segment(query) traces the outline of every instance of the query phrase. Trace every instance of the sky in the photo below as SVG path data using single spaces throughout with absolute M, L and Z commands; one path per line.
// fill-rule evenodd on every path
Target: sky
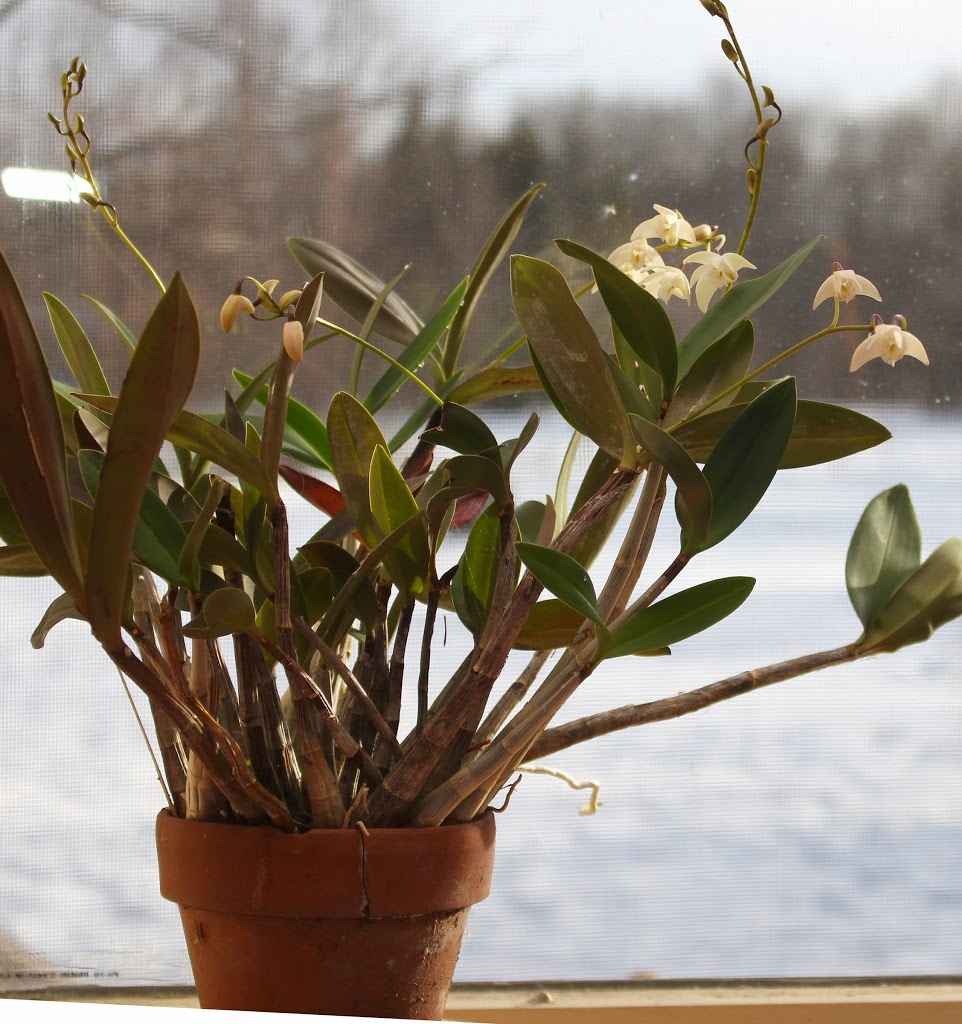
M 719 47 L 724 27 L 694 0 L 549 0 L 480 0 L 474 4 L 437 0 L 396 0 L 385 5 L 420 35 L 440 41 L 442 60 L 488 65 L 473 101 L 497 107 L 504 97 L 542 94 L 560 85 L 585 84 L 605 93 L 633 92 L 691 96 L 712 69 L 726 69 Z M 962 56 L 956 43 L 962 36 L 962 4 L 956 0 L 916 0 L 910 3 L 881 0 L 729 0 L 728 9 L 756 80 L 775 89 L 776 98 L 858 111 L 916 99 L 939 76 L 962 78 Z

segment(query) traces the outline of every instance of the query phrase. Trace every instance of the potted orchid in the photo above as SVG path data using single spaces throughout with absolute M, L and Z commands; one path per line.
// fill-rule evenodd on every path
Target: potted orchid
M 577 290 L 552 263 L 511 252 L 517 230 L 543 186 L 531 187 L 495 227 L 471 272 L 426 319 L 351 257 L 315 239 L 287 240 L 299 270 L 287 281 L 243 276 L 220 310 L 225 332 L 248 316 L 273 340 L 274 358 L 248 375 L 236 370 L 222 410 L 205 416 L 187 410 L 202 342 L 197 314 L 180 275 L 165 284 L 126 234 L 94 175 L 86 123 L 75 107 L 88 70 L 76 59 L 61 78 L 62 108 L 51 116 L 90 206 L 106 220 L 157 285 L 160 299 L 138 335 L 105 311 L 132 351 L 126 378 L 113 394 L 82 324 L 61 301 L 45 295 L 52 328 L 75 380 L 54 382 L 11 269 L 0 259 L 0 407 L 3 532 L 0 566 L 7 575 L 49 573 L 63 590 L 33 634 L 36 646 L 65 617 L 83 618 L 110 659 L 148 697 L 164 771 L 167 807 L 157 819 L 162 891 L 180 905 L 202 1005 L 433 1017 L 442 1010 L 468 907 L 489 890 L 494 834 L 492 811 L 524 764 L 613 730 L 676 717 L 761 686 L 917 643 L 962 611 L 962 540 L 949 539 L 925 558 L 908 491 L 901 483 L 880 493 L 865 510 L 851 541 L 844 577 L 860 626 L 850 643 L 733 676 L 683 694 L 556 724 L 567 701 L 601 663 L 619 657 L 632 675 L 657 671 L 657 657 L 736 612 L 751 595 L 754 579 L 735 575 L 684 588 L 676 582 L 693 560 L 743 526 L 778 472 L 843 458 L 888 439 L 884 426 L 853 410 L 799 398 L 794 378 L 777 373 L 782 360 L 831 335 L 859 334 L 850 365 L 929 358 L 901 315 L 840 324 L 841 304 L 882 299 L 870 280 L 835 263 L 813 300 L 830 304 L 831 321 L 753 369 L 753 315 L 817 252 L 817 237 L 767 270 L 746 257 L 764 184 L 766 152 L 782 113 L 770 88 L 756 86 L 723 3 L 700 0 L 724 28 L 723 50 L 746 85 L 757 120 L 746 150 L 749 209 L 736 245 L 714 224 L 696 224 L 662 204 L 607 258 L 573 239 L 556 243 L 577 269 Z M 511 474 L 539 425 L 533 412 L 513 438 L 497 438 L 476 408 L 486 399 L 524 391 L 544 394 L 573 430 L 554 501 L 515 503 Z M 472 375 L 462 369 L 464 336 L 495 269 L 510 256 L 511 300 L 529 360 L 507 370 L 503 351 Z M 335 335 L 382 361 L 384 369 L 366 395 L 348 380 L 323 416 L 292 398 L 295 375 Z M 447 680 L 433 678 L 432 651 L 442 615 L 471 633 L 471 653 Z M 317 533 L 294 551 L 290 545 L 284 482 L 317 510 Z M 621 520 L 628 522 L 613 568 L 597 588 L 588 571 Z M 417 394 L 415 407 L 399 431 L 385 436 L 377 416 L 391 402 Z M 668 565 L 647 564 L 662 519 L 679 539 Z M 701 316 L 680 338 L 669 311 L 693 300 Z M 509 653 L 529 651 L 529 665 L 506 687 L 498 685 Z M 570 481 L 578 442 L 595 451 L 582 481 Z M 600 335 L 585 312 L 590 307 L 606 321 Z M 353 327 L 331 319 L 336 305 Z

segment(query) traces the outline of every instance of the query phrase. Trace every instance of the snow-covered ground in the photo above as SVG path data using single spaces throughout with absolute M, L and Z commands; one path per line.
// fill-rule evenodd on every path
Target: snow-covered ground
M 458 973 L 460 980 L 660 977 L 962 973 L 962 684 L 959 679 L 962 625 L 957 622 L 924 646 L 782 684 L 683 719 L 611 736 L 553 757 L 551 764 L 601 784 L 602 807 L 592 818 L 577 815 L 584 797 L 545 777 L 526 776 L 499 824 L 495 892 L 473 911 Z M 39 957 L 35 972 L 130 984 L 190 981 L 177 912 L 157 894 L 151 824 L 163 798 L 116 673 L 75 622 L 58 626 L 41 653 L 29 649 L 28 635 L 54 592 L 45 580 L 3 582 L 0 601 L 0 934 Z M 898 480 L 909 484 L 920 515 L 925 554 L 949 534 L 962 534 L 959 463 L 962 424 L 945 412 L 890 409 L 879 414 L 896 436 L 885 446 L 840 464 L 782 475 L 748 526 L 694 564 L 681 585 L 738 572 L 760 580 L 749 602 L 717 630 L 678 646 L 671 658 L 620 660 L 592 677 L 562 718 L 675 692 L 737 671 L 852 640 L 859 628 L 843 591 L 847 540 L 864 503 Z M 518 470 L 522 497 L 541 496 L 554 482 L 536 477 L 540 465 L 556 466 L 565 435 L 547 422 Z M 670 559 L 677 534 L 670 525 L 650 564 Z M 453 667 L 463 655 L 452 630 L 442 655 Z M 0 987 L 13 984 L 24 963 L 5 968 L 0 958 Z M 294 528 L 306 537 L 311 524 L 298 516 Z

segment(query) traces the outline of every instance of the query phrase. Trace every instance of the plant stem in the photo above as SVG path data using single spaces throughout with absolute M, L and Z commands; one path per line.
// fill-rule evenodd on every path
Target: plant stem
M 628 705 L 579 719 L 545 731 L 529 750 L 528 755 L 531 759 L 544 757 L 584 741 L 622 729 L 680 717 L 724 700 L 788 679 L 866 656 L 853 645 L 846 646 L 807 655 L 736 675 L 688 692 L 639 705 Z

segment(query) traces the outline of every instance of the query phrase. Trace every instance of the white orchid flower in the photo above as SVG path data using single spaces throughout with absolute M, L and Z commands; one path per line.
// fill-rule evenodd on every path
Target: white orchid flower
M 637 284 L 642 284 L 650 268 L 660 267 L 664 266 L 664 261 L 656 249 L 650 246 L 643 240 L 635 240 L 623 244 L 610 253 L 607 260 L 617 267 Z M 592 292 L 597 292 L 597 285 L 593 285 Z
M 879 321 L 875 325 L 873 331 L 854 351 L 850 365 L 850 372 L 853 372 L 874 358 L 879 358 L 888 365 L 893 366 L 905 356 L 911 356 L 926 365 L 930 365 L 926 351 L 918 338 L 906 330 L 904 318 L 898 317 L 888 325 Z
M 684 219 L 679 211 L 653 204 L 658 215 L 638 225 L 631 236 L 632 240 L 653 238 L 657 237 L 670 246 L 676 247 L 684 243 L 696 245 L 696 235 L 695 230 L 688 221 Z
M 651 268 L 643 280 L 639 282 L 649 293 L 665 303 L 673 296 L 677 296 L 690 304 L 690 287 L 688 279 L 681 269 L 673 267 Z
M 858 295 L 866 295 L 881 302 L 881 297 L 877 289 L 871 281 L 849 269 L 843 269 L 840 263 L 836 262 L 833 266 L 833 272 L 820 286 L 814 298 L 813 309 L 818 307 L 824 301 L 833 298 L 838 302 L 849 302 Z
M 721 254 L 705 250 L 694 253 L 684 260 L 685 265 L 692 263 L 699 264 L 691 275 L 691 284 L 695 289 L 697 305 L 705 313 L 712 296 L 717 290 L 726 288 L 737 280 L 739 271 L 746 269 L 756 269 L 755 265 L 737 253 Z

